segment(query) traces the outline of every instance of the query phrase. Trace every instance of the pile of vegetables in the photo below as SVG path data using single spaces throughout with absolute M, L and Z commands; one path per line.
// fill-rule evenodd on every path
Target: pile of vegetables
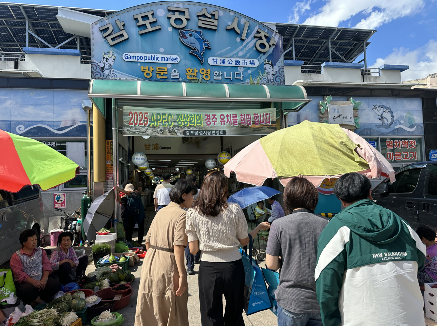
M 78 316 L 73 312 L 66 312 L 60 316 L 60 322 L 59 322 L 61 326 L 69 326 L 75 322 L 78 318 Z
M 105 324 L 115 320 L 116 318 L 116 316 L 108 310 L 101 313 L 96 321 L 97 324 Z
M 129 248 L 126 243 L 125 243 L 121 241 L 122 242 L 117 242 L 115 245 L 115 252 L 117 253 L 121 253 L 128 252 L 129 250 Z
M 91 304 L 98 300 L 100 298 L 96 295 L 92 295 L 85 299 L 86 303 Z
M 93 255 L 102 257 L 103 256 L 110 254 L 111 254 L 111 247 L 109 244 L 105 243 L 97 243 L 99 244 L 94 244 L 92 247 L 92 251 Z
M 54 309 L 44 309 L 39 311 L 35 311 L 26 316 L 21 317 L 18 322 L 13 325 L 17 326 L 35 326 L 52 325 L 56 326 L 61 325 L 59 316 L 58 312 Z
M 53 308 L 51 309 L 45 309 L 38 311 L 34 311 L 28 315 L 20 318 L 17 323 L 13 324 L 16 326 L 69 326 L 76 321 L 78 317 L 75 312 L 60 312 Z
M 135 276 L 129 271 L 123 271 L 122 269 L 118 269 L 118 270 L 111 274 L 109 278 L 110 282 L 114 285 L 119 284 L 124 284 L 128 282 L 132 282 L 135 280 Z
M 76 291 L 72 296 L 71 309 L 74 311 L 80 311 L 84 309 L 86 305 L 85 293 L 81 291 Z
M 110 230 L 106 229 L 107 228 L 103 228 L 99 230 L 98 233 L 110 233 Z

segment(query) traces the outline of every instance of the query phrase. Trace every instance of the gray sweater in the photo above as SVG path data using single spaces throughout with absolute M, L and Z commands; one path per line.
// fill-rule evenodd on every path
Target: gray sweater
M 328 222 L 327 220 L 311 213 L 308 210 L 302 209 L 279 219 L 274 222 L 271 227 L 266 252 L 269 256 L 282 256 L 282 266 L 280 276 L 280 283 L 275 293 L 276 300 L 282 308 L 295 313 L 319 313 L 320 309 L 316 295 L 316 286 L 314 277 L 314 273 L 317 261 L 317 246 L 319 236 Z

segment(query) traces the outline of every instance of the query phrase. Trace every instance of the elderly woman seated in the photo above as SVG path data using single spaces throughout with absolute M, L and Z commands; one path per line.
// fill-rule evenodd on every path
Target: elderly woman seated
M 70 232 L 62 232 L 58 238 L 58 250 L 54 251 L 50 259 L 51 267 L 54 272 L 59 278 L 60 282 L 65 285 L 71 282 L 74 282 L 81 278 L 85 273 L 88 263 L 88 258 L 86 255 L 78 258 L 72 246 L 73 238 L 73 234 Z
M 56 293 L 61 290 L 61 285 L 56 277 L 51 275 L 52 269 L 46 253 L 43 249 L 37 247 L 37 238 L 35 230 L 26 230 L 21 233 L 19 238 L 22 248 L 13 254 L 10 260 L 10 265 L 14 276 L 17 295 L 25 304 L 32 304 L 34 305 L 45 302 L 49 302 Z

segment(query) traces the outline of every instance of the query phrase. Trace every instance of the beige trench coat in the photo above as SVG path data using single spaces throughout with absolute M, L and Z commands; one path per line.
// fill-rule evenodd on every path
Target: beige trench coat
M 178 289 L 179 275 L 175 259 L 174 253 L 156 249 L 150 248 L 147 252 L 142 266 L 141 277 L 138 295 L 135 322 L 135 326 L 183 326 L 188 325 L 188 310 L 187 306 L 188 296 L 188 288 L 180 298 L 175 295 L 175 291 Z M 161 209 L 156 215 L 146 236 L 145 241 L 150 243 L 150 245 L 165 248 L 173 249 L 173 245 L 187 245 L 187 237 L 185 233 L 186 219 L 186 211 L 181 208 L 177 203 L 172 202 L 166 207 Z

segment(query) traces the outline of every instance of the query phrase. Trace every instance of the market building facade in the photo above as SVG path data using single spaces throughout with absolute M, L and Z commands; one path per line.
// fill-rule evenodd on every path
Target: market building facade
M 377 69 L 367 67 L 366 53 L 370 37 L 377 31 L 274 23 L 263 23 L 231 10 L 208 4 L 189 2 L 157 2 L 129 8 L 119 12 L 31 5 L 1 4 L 0 10 L 7 19 L 19 21 L 20 27 L 4 31 L 13 35 L 0 43 L 4 61 L 0 61 L 0 94 L 4 92 L 7 105 L 1 108 L 0 128 L 10 132 L 42 140 L 73 159 L 83 168 L 74 185 L 75 191 L 63 185 L 45 195 L 45 206 L 53 208 L 53 192 L 68 192 L 73 199 L 67 202 L 67 211 L 77 210 L 83 190 L 88 189 L 95 198 L 114 185 L 133 180 L 146 197 L 152 178 L 166 172 L 193 172 L 201 178 L 208 169 L 205 162 L 220 164 L 216 158 L 219 153 L 227 152 L 232 156 L 255 140 L 275 130 L 296 124 L 304 120 L 330 122 L 330 117 L 323 113 L 323 104 L 339 103 L 348 104 L 341 110 L 354 110 L 354 120 L 349 127 L 368 140 L 397 168 L 408 163 L 426 160 L 429 150 L 437 148 L 427 116 L 436 115 L 436 91 L 411 89 L 411 85 L 401 84 L 401 73 L 407 66 L 384 66 Z M 147 176 L 132 163 L 132 154 L 142 152 L 148 157 Z M 241 186 L 232 180 L 233 191 Z M 363 62 L 355 62 L 364 53 Z M 17 114 L 16 107 L 22 107 L 21 113 Z

